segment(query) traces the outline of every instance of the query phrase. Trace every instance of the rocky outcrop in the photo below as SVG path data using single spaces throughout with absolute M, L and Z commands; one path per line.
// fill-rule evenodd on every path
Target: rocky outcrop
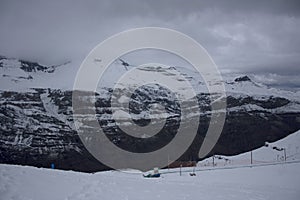
M 240 76 L 242 77 L 238 77 L 233 81 L 237 82 L 250 81 L 252 80 L 247 76 Z

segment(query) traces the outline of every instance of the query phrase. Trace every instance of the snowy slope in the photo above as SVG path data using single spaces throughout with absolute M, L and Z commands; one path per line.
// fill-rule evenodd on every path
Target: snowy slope
M 99 199 L 103 200 L 110 199 L 114 200 L 141 199 L 149 200 L 156 199 L 166 199 L 179 200 L 186 199 L 190 200 L 195 199 L 228 199 L 233 200 L 248 199 L 259 200 L 263 199 L 278 200 L 286 199 L 293 200 L 298 200 L 300 195 L 300 158 L 299 154 L 300 138 L 300 131 L 299 131 L 285 138 L 269 145 L 283 147 L 287 148 L 287 160 L 290 162 L 283 162 L 272 165 L 263 166 L 257 165 L 250 167 L 240 167 L 229 169 L 225 169 L 220 167 L 221 162 L 217 162 L 216 170 L 209 170 L 201 165 L 207 161 L 201 161 L 196 169 L 196 176 L 189 176 L 188 172 L 191 168 L 184 168 L 181 177 L 178 169 L 164 170 L 161 178 L 155 179 L 149 179 L 143 178 L 141 172 L 128 170 L 127 172 L 113 171 L 102 172 L 90 174 L 68 171 L 45 169 L 24 166 L 0 165 L 0 199 L 7 200 L 15 199 L 20 200 L 38 200 L 42 199 L 47 200 L 59 199 L 66 200 L 80 200 L 84 199 L 93 200 Z M 262 159 L 267 159 L 273 156 L 265 147 L 253 151 L 255 160 Z M 249 153 L 236 156 L 226 157 L 232 161 L 241 161 L 247 157 L 249 157 Z
M 151 200 L 156 199 L 169 200 L 180 200 L 185 199 L 189 200 L 204 199 L 208 200 L 212 199 L 233 200 L 248 199 L 259 200 L 263 199 L 278 200 L 286 199 L 293 200 L 298 200 L 300 195 L 299 187 L 300 183 L 300 164 L 286 164 L 253 168 L 248 168 L 224 170 L 205 171 L 197 172 L 197 176 L 193 177 L 184 172 L 180 177 L 178 173 L 164 174 L 161 178 L 155 179 L 144 179 L 141 174 L 135 173 L 128 173 L 113 171 L 89 174 L 55 170 L 16 166 L 0 165 L 0 199 L 11 200 L 38 200 L 42 199 L 47 200 L 59 199 L 64 200 L 80 200 L 84 199 L 91 200 L 128 200 L 139 199 Z
M 300 130 L 280 140 L 273 143 L 268 143 L 267 142 L 268 146 L 264 146 L 253 151 L 252 152 L 252 164 L 264 164 L 280 162 L 284 162 L 285 160 L 284 150 L 278 151 L 272 147 L 283 148 L 286 150 L 286 162 L 293 161 L 300 161 Z M 232 166 L 249 165 L 251 164 L 251 152 L 247 152 L 236 156 L 229 156 L 217 155 L 214 157 L 214 161 L 215 167 L 221 167 L 225 166 L 228 167 Z M 198 167 L 213 167 L 213 157 L 209 158 L 204 160 L 198 163 Z

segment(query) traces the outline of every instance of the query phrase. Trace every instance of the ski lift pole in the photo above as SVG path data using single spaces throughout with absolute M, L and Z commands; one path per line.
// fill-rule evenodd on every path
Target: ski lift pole
M 169 158 L 169 153 L 168 156 L 168 163 L 167 161 L 168 164 L 168 172 L 170 167 L 169 166 L 170 165 L 169 161 L 170 163 Z
M 180 177 L 182 174 L 182 163 L 180 166 Z

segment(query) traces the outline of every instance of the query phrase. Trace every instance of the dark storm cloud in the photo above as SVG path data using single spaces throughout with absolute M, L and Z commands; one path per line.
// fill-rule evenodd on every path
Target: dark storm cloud
M 278 0 L 268 1 L 241 1 L 237 0 L 217 1 L 189 1 L 177 0 L 155 1 L 140 0 L 94 1 L 24 1 L 2 0 L 0 4 L 0 54 L 15 57 L 20 57 L 38 61 L 48 64 L 54 64 L 68 60 L 76 60 L 81 61 L 93 47 L 111 35 L 130 28 L 149 26 L 158 26 L 176 29 L 194 38 L 206 48 L 221 69 L 254 73 L 283 75 L 280 80 L 290 74 L 300 74 L 300 38 L 300 5 L 299 1 L 282 1 Z

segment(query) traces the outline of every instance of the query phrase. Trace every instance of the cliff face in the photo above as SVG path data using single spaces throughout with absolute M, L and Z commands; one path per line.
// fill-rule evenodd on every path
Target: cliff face
M 51 163 L 55 163 L 57 168 L 85 171 L 93 171 L 102 170 L 106 167 L 93 158 L 85 148 L 77 134 L 72 123 L 71 91 L 66 91 L 46 89 L 34 89 L 30 92 L 20 92 L 4 91 L 0 92 L 0 163 L 6 163 L 21 164 L 45 167 L 49 167 Z M 211 153 L 230 155 L 238 154 L 263 146 L 266 141 L 272 142 L 284 137 L 300 128 L 300 112 L 283 111 L 288 107 L 296 103 L 284 98 L 271 97 L 264 100 L 256 100 L 251 97 L 237 98 L 229 96 L 226 120 L 222 134 L 217 144 Z M 128 136 L 121 131 L 110 116 L 111 112 L 109 100 L 97 95 L 97 106 L 99 123 L 113 143 L 124 149 L 139 152 L 145 152 L 160 148 L 169 142 L 174 136 L 180 122 L 176 114 L 180 113 L 179 108 L 168 100 L 168 96 L 159 98 L 168 108 L 171 113 L 175 113 L 168 120 L 163 130 L 158 134 L 145 141 Z M 182 156 L 181 160 L 197 159 L 198 152 L 206 132 L 209 121 L 209 106 L 201 115 L 198 133 L 193 143 L 186 153 Z M 140 93 L 139 98 L 146 104 L 154 103 L 155 98 L 151 98 L 145 93 Z M 208 105 L 206 95 L 199 95 L 199 105 Z M 148 119 L 139 119 L 138 123 L 146 124 Z M 139 108 L 137 101 L 134 109 Z
M 72 108 L 72 90 L 46 88 L 42 87 L 22 90 L 4 88 L 0 92 L 0 163 L 6 163 L 28 165 L 43 167 L 50 167 L 51 163 L 55 164 L 57 168 L 91 172 L 108 169 L 105 165 L 96 160 L 86 149 L 82 143 L 74 127 Z M 278 140 L 300 129 L 300 109 L 299 94 L 269 89 L 251 81 L 250 77 L 239 77 L 232 81 L 225 82 L 227 91 L 227 106 L 225 123 L 220 139 L 210 154 L 234 155 L 263 146 L 266 141 L 271 142 Z M 131 97 L 129 107 L 135 123 L 144 126 L 150 123 L 149 106 L 155 103 L 162 105 L 168 114 L 165 126 L 157 135 L 146 139 L 130 137 L 122 131 L 112 117 L 111 96 L 112 88 L 102 88 L 102 92 L 96 93 L 96 115 L 100 125 L 112 143 L 124 149 L 136 152 L 148 152 L 162 147 L 172 140 L 176 134 L 180 121 L 180 107 L 171 91 L 166 88 L 155 85 L 138 89 Z M 210 98 L 209 93 L 198 93 L 197 98 L 199 103 L 200 121 L 197 135 L 189 149 L 181 156 L 180 161 L 198 160 L 198 153 L 209 124 L 211 115 Z M 56 68 L 50 68 L 26 61 L 24 65 L 20 61 L 18 67 L 26 73 L 23 77 L 31 76 L 34 81 L 36 70 L 44 73 L 53 73 Z M 21 78 L 17 75 L 8 74 L 4 69 L 8 67 L 7 61 L 3 62 L 4 58 L 2 58 L 0 69 L 4 78 L 10 81 L 33 81 L 29 79 Z M 87 102 L 94 96 L 83 92 Z

